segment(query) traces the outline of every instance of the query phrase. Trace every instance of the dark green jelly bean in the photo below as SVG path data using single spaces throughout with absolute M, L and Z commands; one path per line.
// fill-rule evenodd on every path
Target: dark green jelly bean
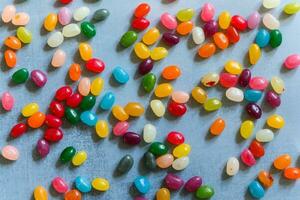
M 93 108 L 96 102 L 96 97 L 94 95 L 90 94 L 86 96 L 82 99 L 82 100 L 80 104 L 80 108 L 83 110 L 89 110 Z
M 278 30 L 272 30 L 270 33 L 270 45 L 272 48 L 276 48 L 281 45 L 282 41 L 282 35 L 280 31 Z
M 124 33 L 122 37 L 121 38 L 120 42 L 119 42 L 121 46 L 125 47 L 126 48 L 132 45 L 137 39 L 137 33 L 133 31 L 127 31 L 129 32 Z
M 74 124 L 74 125 L 77 124 L 80 120 L 80 115 L 77 110 L 74 109 L 69 107 L 66 107 L 65 110 L 65 117 L 69 123 Z
M 153 89 L 155 85 L 156 81 L 156 77 L 153 73 L 149 73 L 147 74 L 143 77 L 142 84 L 143 87 L 146 92 L 151 92 Z
M 70 147 L 66 147 L 62 152 L 60 156 L 60 161 L 63 163 L 69 162 L 74 156 L 76 152 L 76 149 L 72 146 L 68 146 Z
M 96 22 L 105 20 L 110 14 L 110 12 L 106 9 L 99 9 L 95 11 L 93 16 L 93 20 L 96 21 Z
M 95 36 L 96 34 L 96 29 L 94 25 L 95 24 L 93 24 L 90 22 L 84 21 L 86 22 L 82 22 L 81 25 L 81 31 L 87 38 L 91 38 Z
M 207 199 L 211 198 L 214 194 L 214 190 L 211 186 L 205 185 L 203 185 L 197 189 L 196 194 L 195 194 L 198 199 Z
M 150 170 L 154 170 L 156 167 L 156 160 L 154 154 L 153 154 L 150 152 L 146 152 L 143 157 L 144 159 L 144 164 L 146 168 Z
M 29 73 L 27 69 L 25 68 L 24 68 L 17 70 L 12 76 L 12 81 L 17 84 L 23 83 L 26 82 L 29 76 Z
M 168 147 L 164 144 L 160 142 L 155 142 L 151 144 L 149 149 L 149 153 L 150 152 L 156 156 L 160 156 L 166 154 L 168 151 Z
M 134 163 L 134 158 L 133 160 L 132 156 L 128 155 L 125 155 L 120 161 L 117 167 L 117 172 L 121 174 L 124 174 L 128 172 L 132 167 Z

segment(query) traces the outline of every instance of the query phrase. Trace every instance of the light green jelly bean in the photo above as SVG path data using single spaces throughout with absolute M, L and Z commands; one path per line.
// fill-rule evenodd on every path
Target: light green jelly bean
M 284 7 L 284 11 L 285 13 L 290 15 L 295 14 L 300 11 L 300 3 L 298 2 L 291 2 L 293 3 L 286 4 Z
M 210 98 L 212 99 L 208 99 L 204 104 L 204 109 L 207 111 L 213 111 L 217 110 L 222 107 L 222 103 L 219 99 L 215 98 Z
M 17 30 L 17 36 L 23 43 L 27 44 L 31 43 L 32 39 L 32 34 L 29 30 L 24 27 L 19 27 Z
M 187 9 L 183 9 L 179 11 L 178 12 L 176 15 L 176 16 L 178 20 L 183 22 L 190 21 L 194 15 L 195 12 L 194 9 L 190 8 L 185 8 Z

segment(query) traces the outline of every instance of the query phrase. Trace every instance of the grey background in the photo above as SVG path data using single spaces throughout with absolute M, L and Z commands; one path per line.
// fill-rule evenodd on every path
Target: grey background
M 67 38 L 61 47 L 67 54 L 67 63 L 61 69 L 52 69 L 49 65 L 54 49 L 49 49 L 45 44 L 49 34 L 42 29 L 42 21 L 49 12 L 58 12 L 61 5 L 52 0 L 29 0 L 24 2 L 8 0 L 1 0 L 1 9 L 8 4 L 15 3 L 18 11 L 24 11 L 30 13 L 31 19 L 27 27 L 33 34 L 33 42 L 18 51 L 18 63 L 16 68 L 8 70 L 3 63 L 1 64 L 0 79 L 0 93 L 9 90 L 16 100 L 14 109 L 10 112 L 0 111 L 0 147 L 9 144 L 15 145 L 20 151 L 21 155 L 18 161 L 11 163 L 0 157 L 0 192 L 2 200 L 32 199 L 32 191 L 39 184 L 49 189 L 50 199 L 62 199 L 61 195 L 56 194 L 51 188 L 51 180 L 56 176 L 62 176 L 71 186 L 77 175 L 81 175 L 89 178 L 104 177 L 110 181 L 111 189 L 104 193 L 93 192 L 84 195 L 84 199 L 131 199 L 135 194 L 131 187 L 134 178 L 141 174 L 149 177 L 152 185 L 151 191 L 146 195 L 149 199 L 153 198 L 168 170 L 146 171 L 140 161 L 148 146 L 144 144 L 136 147 L 129 147 L 123 144 L 121 139 L 111 136 L 105 139 L 98 139 L 93 128 L 88 128 L 82 125 L 72 126 L 65 124 L 63 128 L 65 135 L 62 141 L 51 146 L 51 153 L 44 159 L 39 159 L 35 151 L 36 141 L 42 137 L 43 129 L 31 130 L 20 138 L 10 141 L 8 135 L 11 127 L 18 122 L 26 120 L 20 116 L 21 107 L 33 101 L 40 103 L 41 111 L 45 112 L 54 92 L 59 86 L 70 83 L 67 76 L 68 67 L 74 61 L 82 63 L 78 57 L 77 46 L 79 42 L 85 41 L 85 37 Z M 215 190 L 214 199 L 222 200 L 233 199 L 251 199 L 246 191 L 249 183 L 256 178 L 259 171 L 263 169 L 274 172 L 274 185 L 266 191 L 265 199 L 280 200 L 292 200 L 300 198 L 299 182 L 285 180 L 280 173 L 271 167 L 273 159 L 282 153 L 289 153 L 293 158 L 293 165 L 300 166 L 299 151 L 300 147 L 299 138 L 299 78 L 300 70 L 287 71 L 282 68 L 282 62 L 287 55 L 300 52 L 299 40 L 300 38 L 299 15 L 288 17 L 281 13 L 282 7 L 288 1 L 282 1 L 279 7 L 270 11 L 280 19 L 281 25 L 280 29 L 283 35 L 283 44 L 277 49 L 264 48 L 259 62 L 251 68 L 254 75 L 264 76 L 269 79 L 276 74 L 286 82 L 286 91 L 282 96 L 282 105 L 274 111 L 262 102 L 263 114 L 261 119 L 255 122 L 255 132 L 264 126 L 266 117 L 272 113 L 279 113 L 285 117 L 286 125 L 283 129 L 277 132 L 274 140 L 266 145 L 266 155 L 258 161 L 254 167 L 248 168 L 241 164 L 241 169 L 235 177 L 228 178 L 223 172 L 227 159 L 232 156 L 239 156 L 240 152 L 249 145 L 251 139 L 245 141 L 241 139 L 238 132 L 241 121 L 247 118 L 243 109 L 246 103 L 230 103 L 223 97 L 225 91 L 219 87 L 207 89 L 209 96 L 222 98 L 225 106 L 217 112 L 207 113 L 192 100 L 188 104 L 188 112 L 184 117 L 175 119 L 167 114 L 162 119 L 156 119 L 148 108 L 144 117 L 130 120 L 131 126 L 130 130 L 141 133 L 144 125 L 149 122 L 155 125 L 158 131 L 157 141 L 163 141 L 170 130 L 182 131 L 191 147 L 190 164 L 184 171 L 176 173 L 186 180 L 195 175 L 202 176 L 205 184 L 211 184 Z M 106 21 L 96 24 L 97 34 L 90 42 L 94 50 L 94 56 L 104 60 L 108 68 L 100 75 L 105 79 L 105 91 L 115 91 L 117 104 L 124 105 L 130 101 L 140 101 L 147 107 L 152 96 L 140 90 L 140 78 L 136 71 L 139 60 L 131 53 L 132 48 L 122 50 L 117 47 L 120 36 L 129 29 L 134 6 L 143 1 L 135 0 L 117 0 L 109 1 L 76 0 L 67 6 L 74 10 L 83 5 L 88 6 L 93 11 L 100 8 L 107 8 L 112 14 Z M 228 59 L 234 59 L 248 67 L 247 50 L 254 38 L 257 30 L 242 33 L 240 42 L 206 60 L 199 59 L 196 55 L 198 47 L 193 44 L 190 36 L 182 37 L 180 42 L 176 47 L 170 48 L 168 58 L 156 63 L 153 71 L 158 77 L 164 66 L 176 64 L 183 70 L 182 76 L 171 84 L 178 90 L 191 91 L 199 82 L 201 76 L 209 72 L 220 72 Z M 197 14 L 193 19 L 199 26 L 198 12 L 205 1 L 193 0 L 184 1 L 180 0 L 170 3 L 158 0 L 150 0 L 152 11 L 147 17 L 153 26 L 157 24 L 161 13 L 167 11 L 174 14 L 180 9 L 189 7 L 196 8 Z M 214 0 L 217 15 L 224 10 L 228 10 L 232 15 L 237 14 L 247 16 L 256 9 L 261 13 L 267 12 L 261 6 L 261 1 L 245 0 L 241 1 L 231 0 L 222 1 Z M 31 81 L 17 86 L 10 83 L 10 78 L 14 71 L 24 66 L 30 70 L 39 69 L 48 72 L 48 82 L 44 88 L 38 90 Z M 57 162 L 60 152 L 68 145 L 72 145 L 78 150 L 87 150 L 89 159 L 82 167 L 74 168 L 71 164 L 61 165 Z M 126 154 L 131 154 L 135 160 L 134 168 L 126 175 L 119 177 L 114 175 L 114 170 L 120 158 Z M 208 134 L 209 126 L 218 115 L 226 119 L 227 127 L 220 137 L 211 138 Z M 111 77 L 111 70 L 118 65 L 122 66 L 130 75 L 130 80 L 126 85 L 118 86 Z M 0 40 L 15 33 L 16 28 L 12 25 L 0 24 Z M 110 113 L 96 110 L 99 119 L 107 119 L 112 126 L 115 122 Z M 182 192 L 172 192 L 172 199 L 191 199 L 193 195 Z M 97 77 L 84 71 L 84 76 Z M 97 98 L 97 105 L 102 96 Z M 140 32 L 139 39 L 144 34 Z

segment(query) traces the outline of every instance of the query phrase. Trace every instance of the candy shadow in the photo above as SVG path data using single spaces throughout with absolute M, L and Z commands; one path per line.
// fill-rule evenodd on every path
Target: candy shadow
M 25 84 L 25 86 L 29 92 L 35 92 L 39 90 L 39 89 L 43 89 L 39 87 L 34 84 L 32 80 L 27 80 Z
M 0 156 L 0 165 L 11 165 L 15 163 L 15 161 L 11 161 L 6 159 L 2 156 Z
M 52 186 L 52 185 L 51 183 L 48 187 L 48 189 L 50 196 L 55 197 L 53 198 L 57 198 L 61 195 L 60 194 L 56 192 Z
M 102 2 L 102 0 L 82 0 L 86 3 L 93 3 Z

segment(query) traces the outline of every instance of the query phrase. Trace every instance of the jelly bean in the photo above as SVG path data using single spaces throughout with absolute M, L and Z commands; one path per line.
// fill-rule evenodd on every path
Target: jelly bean
M 52 186 L 56 192 L 60 193 L 64 193 L 68 191 L 69 188 L 68 185 L 64 179 L 60 177 L 55 177 L 52 181 Z
M 176 29 L 177 33 L 183 36 L 188 35 L 192 30 L 194 25 L 193 24 L 191 21 L 186 21 L 188 22 L 183 22 L 178 25 Z
M 219 117 L 220 118 L 218 118 L 211 124 L 210 128 L 210 132 L 211 134 L 216 136 L 220 135 L 223 131 L 226 125 L 225 120 L 223 120 L 223 119 Z
M 14 50 L 17 50 L 21 48 L 22 46 L 21 42 L 17 37 L 13 36 L 9 36 L 5 39 L 4 44 L 4 45 Z
M 74 189 L 71 190 L 65 193 L 64 198 L 64 200 L 81 200 L 81 194 L 78 190 Z
M 74 109 L 67 107 L 65 110 L 65 117 L 69 123 L 73 124 L 77 124 L 80 120 L 80 116 L 78 111 Z
M 258 77 L 260 76 L 251 78 L 250 83 L 249 81 L 249 86 L 251 89 L 260 90 L 264 90 L 268 85 L 268 80 L 263 77 Z
M 60 3 L 64 4 L 68 4 L 72 2 L 74 0 L 60 0 Z M 76 200 L 77 200 L 77 199 L 76 198 Z
M 187 190 L 189 192 L 196 192 L 198 188 L 202 185 L 202 178 L 199 176 L 195 176 L 191 178 L 185 183 L 184 187 L 186 191 Z
M 150 29 L 144 34 L 144 35 L 142 39 L 143 42 L 147 45 L 151 45 L 155 43 L 159 39 L 160 35 L 160 31 L 155 27 L 154 27 Z
M 141 42 L 139 42 L 135 44 L 134 49 L 136 56 L 141 59 L 147 59 L 150 55 L 150 50 L 146 45 Z
M 158 142 L 154 142 L 150 145 L 149 152 L 150 152 L 154 154 L 156 156 L 160 156 L 166 154 L 168 152 L 168 148 L 165 144 Z
M 231 87 L 227 89 L 225 94 L 227 98 L 228 99 L 234 102 L 242 102 L 244 99 L 244 94 L 242 90 L 238 88 L 234 87 Z
M 260 118 L 262 114 L 262 110 L 261 110 L 260 106 L 255 103 L 249 103 L 248 105 L 247 103 L 246 110 L 247 112 L 249 116 L 250 116 L 255 119 L 259 119 Z
M 253 198 L 260 199 L 264 197 L 265 192 L 263 188 L 259 182 L 255 180 L 256 181 L 252 181 L 248 187 L 249 192 Z
M 284 66 L 288 69 L 293 69 L 299 66 L 300 64 L 300 54 L 292 54 L 290 55 L 286 58 L 284 62 Z
M 221 86 L 225 88 L 235 87 L 238 81 L 238 76 L 233 74 L 227 73 L 221 73 L 220 75 L 220 79 L 219 81 Z
M 266 94 L 265 98 L 267 102 L 271 107 L 275 108 L 280 106 L 281 102 L 280 96 L 279 96 L 275 93 L 271 91 L 268 91 Z
M 15 147 L 11 145 L 7 145 L 5 146 L 1 149 L 1 153 L 4 158 L 11 161 L 15 161 L 18 160 L 19 156 L 19 150 Z
M 263 1 L 262 5 L 267 9 L 277 8 L 275 7 L 279 6 L 280 2 L 280 0 L 263 0 Z
M 59 102 L 55 101 L 52 101 L 50 104 L 50 112 L 55 115 L 55 116 L 60 118 L 64 116 L 65 109 L 63 104 Z
M 124 33 L 121 38 L 119 42 L 119 44 L 125 48 L 126 48 L 132 45 L 137 39 L 137 33 L 133 31 L 129 31 L 125 33 Z
M 147 28 L 150 24 L 149 20 L 145 19 L 147 18 L 141 17 L 139 18 L 137 18 L 132 21 L 131 26 L 135 29 L 139 30 L 143 30 L 147 29 Z
M 197 189 L 196 194 L 195 194 L 198 199 L 207 199 L 211 198 L 214 194 L 214 190 L 211 186 L 207 185 L 203 185 L 201 186 Z
M 10 132 L 10 136 L 14 138 L 20 137 L 22 135 L 27 131 L 27 125 L 23 123 L 19 123 L 19 124 L 14 125 L 11 130 Z
M 112 112 L 114 117 L 120 121 L 124 121 L 128 120 L 129 116 L 125 111 L 123 107 L 119 105 L 116 105 L 112 107 Z
M 263 170 L 259 172 L 258 177 L 259 182 L 266 188 L 268 188 L 272 186 L 273 182 L 273 178 L 271 174 L 266 171 Z
M 83 34 L 84 35 L 89 39 L 95 36 L 96 34 L 96 29 L 94 25 L 95 24 L 90 23 L 92 22 L 84 21 L 86 22 L 82 22 L 80 26 L 81 30 L 81 34 L 82 32 Z
M 166 12 L 162 14 L 160 18 L 160 21 L 164 27 L 170 30 L 174 30 L 177 26 L 177 22 L 175 17 L 170 14 Z
M 265 152 L 264 148 L 261 143 L 255 140 L 253 140 L 249 146 L 249 149 L 255 158 L 259 158 L 263 156 L 264 156 Z
M 156 163 L 159 168 L 163 169 L 167 168 L 171 166 L 174 160 L 174 158 L 172 154 L 167 154 L 163 155 L 159 157 L 156 159 Z
M 71 22 L 72 18 L 72 14 L 69 8 L 65 7 L 63 7 L 59 10 L 58 15 L 58 20 L 60 24 L 64 26 L 69 24 Z
M 229 41 L 227 37 L 224 33 L 220 32 L 218 32 L 214 34 L 213 37 L 214 42 L 218 48 L 222 49 L 222 50 L 227 48 L 229 44 Z
M 267 123 L 269 127 L 270 126 L 272 128 L 279 129 L 283 128 L 285 124 L 285 120 L 284 119 L 281 115 L 276 114 L 272 114 L 274 115 L 270 115 L 267 119 Z
M 172 164 L 172 168 L 178 171 L 181 170 L 185 169 L 189 164 L 189 157 L 182 157 L 180 158 L 179 158 L 175 160 L 174 161 Z
M 104 120 L 101 120 L 97 121 L 97 122 L 95 127 L 97 135 L 101 138 L 106 138 L 108 136 L 109 132 L 110 132 L 108 123 Z
M 255 29 L 259 24 L 261 19 L 261 15 L 256 11 L 255 11 L 251 14 L 250 15 L 247 20 L 248 28 L 251 29 Z
M 144 164 L 146 168 L 150 170 L 154 170 L 156 167 L 156 162 L 155 157 L 152 153 L 148 152 L 146 152 L 143 157 L 144 161 Z
M 14 5 L 8 5 L 6 6 L 5 6 L 2 12 L 1 17 L 3 22 L 6 23 L 10 22 L 12 20 L 16 13 L 16 9 Z
M 218 18 L 218 23 L 220 28 L 226 30 L 230 25 L 231 18 L 231 14 L 227 11 L 223 11 L 223 13 L 222 11 Z
M 257 33 L 255 38 L 255 42 L 258 46 L 262 48 L 267 46 L 269 44 L 270 38 L 270 33 L 265 29 L 261 28 Z
M 91 92 L 94 96 L 98 96 L 101 92 L 103 90 L 104 84 L 104 80 L 102 78 L 98 77 L 99 78 L 96 78 L 92 81 L 91 86 Z
M 62 163 L 66 163 L 72 160 L 72 159 L 76 153 L 76 149 L 72 146 L 68 146 L 70 147 L 66 147 L 62 152 L 60 155 L 60 160 Z
M 215 111 L 221 108 L 222 107 L 222 103 L 219 99 L 215 98 L 210 98 L 212 99 L 207 99 L 204 103 L 204 109 L 207 111 L 212 112 L 210 111 Z
M 179 145 L 184 143 L 185 139 L 183 134 L 179 132 L 171 131 L 173 132 L 168 133 L 167 137 L 167 141 L 172 144 L 175 145 Z
M 151 8 L 149 4 L 145 3 L 143 3 L 139 4 L 135 9 L 134 12 L 134 16 L 137 17 L 143 17 L 145 16 L 150 12 Z
M 5 50 L 4 55 L 4 59 L 7 66 L 11 68 L 15 67 L 17 62 L 17 56 L 15 52 L 11 50 Z
M 295 14 L 300 11 L 300 3 L 296 2 L 293 2 L 286 4 L 283 9 L 283 10 L 286 14 L 291 15 Z
M 14 73 L 12 76 L 12 81 L 16 84 L 20 84 L 26 82 L 29 76 L 29 73 L 27 69 L 25 68 L 21 68 L 23 69 L 20 69 L 15 72 Z
M 248 69 L 244 69 L 243 71 L 242 69 L 241 75 L 240 73 L 239 79 L 238 81 L 240 86 L 243 87 L 249 86 L 248 85 L 251 79 L 251 71 Z
M 273 131 L 272 131 L 269 129 L 263 129 L 259 130 L 256 134 L 256 140 L 260 142 L 269 142 L 273 140 L 274 139 L 274 135 Z
M 47 156 L 49 154 L 50 150 L 50 146 L 48 142 L 44 139 L 39 139 L 37 143 L 37 144 L 36 148 L 38 153 L 42 158 Z
M 55 94 L 55 98 L 59 101 L 63 101 L 70 97 L 72 94 L 72 88 L 69 86 L 63 86 L 61 87 L 57 90 Z
M 261 51 L 260 47 L 256 44 L 252 43 L 254 44 L 251 44 L 248 51 L 249 53 L 249 62 L 253 65 L 255 65 L 257 63 L 261 56 Z
M 104 110 L 109 110 L 113 105 L 115 101 L 115 95 L 111 92 L 106 92 L 102 98 L 100 102 L 99 107 L 100 108 Z
M 189 94 L 185 93 L 187 92 L 181 91 L 174 91 L 171 96 L 173 101 L 177 103 L 187 103 L 189 99 Z
M 134 181 L 134 185 L 135 187 L 138 191 L 139 192 L 142 194 L 146 194 L 150 189 L 150 186 L 151 188 L 150 182 L 147 177 L 141 176 L 137 177 Z
M 174 190 L 178 190 L 184 185 L 184 181 L 178 176 L 172 173 L 168 173 L 164 179 L 165 184 L 168 189 Z
M 148 58 L 146 59 L 139 64 L 138 70 L 141 75 L 144 75 L 148 73 L 152 70 L 154 63 L 154 61 L 152 59 Z
M 213 4 L 209 3 L 206 3 L 202 6 L 201 11 L 201 16 L 200 14 L 201 19 L 205 22 L 212 20 L 215 14 L 215 8 Z
M 110 185 L 107 179 L 101 178 L 95 178 L 94 180 L 93 178 L 92 185 L 92 186 L 95 190 L 103 192 L 103 191 L 107 191 L 110 187 Z
M 70 78 L 72 81 L 76 81 L 80 79 L 81 75 L 81 68 L 79 64 L 75 63 L 74 63 L 70 65 L 68 73 Z
M 237 158 L 235 157 L 230 157 L 227 162 L 226 167 L 226 171 L 227 175 L 232 176 L 236 175 L 238 173 L 239 169 L 239 162 Z
M 175 34 L 170 32 L 165 32 L 162 37 L 162 39 L 167 45 L 172 46 L 173 46 L 177 44 L 180 42 L 180 38 Z
M 161 60 L 162 59 L 166 57 L 167 57 L 168 53 L 168 50 L 166 48 L 162 47 L 155 47 L 152 51 L 151 49 L 150 55 L 151 59 L 155 61 Z
M 95 113 L 94 113 L 90 111 L 86 111 L 82 112 L 80 116 L 80 120 L 85 124 L 89 126 L 95 126 L 98 120 L 98 118 Z
M 276 158 L 273 163 L 274 167 L 279 170 L 283 170 L 288 167 L 289 167 L 292 161 L 292 159 L 290 155 L 288 154 L 283 154 L 277 157 Z
M 95 11 L 93 15 L 92 19 L 97 22 L 105 20 L 110 14 L 109 10 L 105 9 L 99 9 Z
M 79 52 L 82 59 L 82 60 L 86 61 L 91 59 L 93 54 L 93 51 L 91 46 L 87 43 L 80 43 L 79 46 Z
M 240 36 L 238 32 L 235 28 L 236 27 L 231 26 L 230 25 L 226 31 L 226 35 L 228 38 L 230 43 L 234 43 L 233 44 L 238 42 L 240 40 Z
M 256 102 L 260 100 L 262 96 L 262 92 L 258 90 L 246 89 L 245 94 L 245 99 L 249 102 Z
M 44 20 L 44 24 L 43 24 L 45 29 L 48 31 L 50 31 L 50 32 L 54 30 L 57 24 L 58 18 L 57 14 L 53 13 L 49 13 Z
M 242 138 L 247 139 L 252 135 L 254 127 L 254 123 L 250 120 L 247 120 L 243 122 L 242 123 L 240 127 L 240 134 Z
M 155 99 L 153 100 L 151 100 L 150 105 L 151 109 L 155 115 L 155 116 L 160 117 L 164 116 L 166 108 L 165 110 L 165 108 L 164 103 L 163 105 L 162 101 Z
M 248 25 L 247 24 L 247 20 L 241 16 L 237 15 L 233 15 L 235 16 L 232 16 L 231 21 L 231 25 L 239 31 L 244 31 L 246 30 Z
M 60 67 L 65 64 L 66 59 L 66 55 L 65 51 L 64 51 L 61 49 L 57 49 L 53 55 L 51 63 L 52 66 L 56 68 Z
M 73 19 L 76 21 L 81 21 L 87 17 L 90 13 L 90 9 L 88 7 L 84 6 L 82 7 L 80 7 L 75 10 L 73 14 Z
M 241 73 L 243 69 L 243 68 L 240 63 L 237 62 L 232 60 L 230 60 L 226 62 L 224 68 L 228 73 L 236 75 L 242 74 Z
M 125 143 L 129 145 L 138 145 L 141 141 L 141 136 L 139 134 L 132 132 L 127 132 L 123 135 L 123 139 L 124 143 Z
M 163 69 L 162 74 L 161 74 L 164 79 L 168 80 L 172 80 L 176 79 L 181 75 L 181 71 L 180 68 L 174 65 L 170 65 L 172 66 L 168 66 Z
M 129 128 L 129 123 L 125 121 L 121 122 L 119 122 L 114 126 L 113 131 L 114 135 L 117 136 L 121 136 L 125 134 Z
M 284 171 L 284 177 L 287 179 L 291 180 L 295 180 L 300 178 L 300 168 L 292 167 L 288 168 L 287 167 Z
M 43 87 L 47 82 L 47 77 L 45 73 L 43 71 L 39 70 L 33 70 L 30 75 L 31 79 L 37 87 Z
M 182 22 L 190 21 L 193 17 L 195 13 L 194 9 L 192 8 L 188 8 L 180 10 L 179 10 L 176 15 L 177 19 Z
M 194 27 L 192 30 L 192 38 L 194 42 L 194 43 L 198 45 L 203 43 L 205 39 L 205 35 L 203 29 L 200 27 Z
M 50 128 L 46 130 L 44 134 L 44 139 L 48 141 L 49 142 L 56 142 L 60 141 L 63 137 L 63 133 L 60 129 L 56 128 Z
M 61 126 L 62 124 L 62 120 L 59 118 L 51 114 L 47 114 L 45 120 L 45 124 L 49 127 L 57 128 Z
M 154 92 L 157 97 L 162 98 L 166 97 L 171 95 L 173 91 L 173 88 L 171 84 L 167 83 L 163 83 L 161 84 L 160 84 L 156 87 L 155 92 Z
M 282 35 L 280 31 L 276 29 L 274 31 L 273 29 L 270 33 L 270 45 L 272 48 L 276 48 L 281 45 L 282 41 Z
M 203 45 L 198 49 L 198 55 L 202 58 L 208 58 L 212 56 L 215 52 L 216 50 L 216 46 L 212 43 L 207 43 Z
M 170 114 L 176 117 L 178 117 L 182 116 L 186 113 L 187 109 L 186 105 L 181 103 L 177 103 L 173 101 L 170 101 L 168 105 L 168 110 Z
M 42 126 L 45 120 L 45 114 L 41 112 L 36 112 L 36 113 L 29 117 L 27 121 L 28 125 L 32 128 L 38 128 Z
M 27 13 L 23 12 L 18 12 L 20 13 L 16 13 L 13 17 L 12 20 L 12 24 L 16 25 L 17 26 L 24 26 L 28 24 L 30 20 L 30 16 Z
M 75 181 L 75 185 L 78 190 L 83 193 L 87 193 L 91 191 L 92 187 L 90 182 L 87 178 L 79 176 L 77 177 L 76 177 Z
M 90 87 L 91 83 L 90 84 L 90 79 L 86 77 L 83 77 L 79 82 L 78 87 L 78 91 L 82 96 L 86 96 L 88 95 L 90 91 Z
M 78 25 L 74 23 L 71 23 L 63 27 L 62 32 L 63 36 L 69 38 L 74 37 L 80 34 L 81 33 L 81 29 L 80 29 L 79 25 Z
M 173 149 L 173 153 L 174 157 L 181 158 L 179 157 L 184 157 L 188 156 L 191 150 L 191 148 L 189 144 L 188 144 L 182 143 L 184 144 L 181 144 L 177 146 Z
M 265 27 L 271 30 L 279 29 L 280 25 L 280 24 L 279 20 L 275 18 L 272 14 L 268 13 L 266 13 L 263 17 L 262 21 Z
M 42 186 L 38 186 L 34 189 L 34 193 L 33 195 L 35 200 L 48 200 L 48 194 L 46 189 Z
M 170 200 L 171 198 L 170 191 L 166 188 L 160 188 L 156 193 L 156 200 Z
M 252 153 L 249 149 L 244 149 L 241 154 L 240 156 L 243 163 L 248 166 L 250 167 L 256 164 L 256 161 Z
M 133 166 L 134 162 L 134 160 L 132 156 L 130 155 L 125 155 L 124 158 L 123 156 L 121 160 L 120 160 L 116 169 L 117 170 L 119 174 L 123 174 L 128 173 Z
M 24 27 L 19 27 L 17 30 L 17 36 L 19 40 L 25 44 L 27 44 L 31 43 L 32 39 L 32 33 Z
M 157 133 L 156 128 L 156 127 L 151 124 L 147 124 L 144 126 L 143 133 L 143 138 L 146 143 L 152 143 L 155 139 Z
M 218 33 L 218 25 L 216 21 L 212 20 L 204 24 L 203 29 L 206 37 L 210 37 L 214 35 L 217 31 Z
M 193 88 L 192 92 L 192 96 L 194 99 L 196 101 L 201 104 L 204 104 L 206 101 L 208 96 L 206 92 L 206 91 L 199 87 L 194 87 L 196 88 Z
M 273 90 L 278 94 L 282 94 L 285 90 L 285 86 L 284 82 L 281 78 L 277 76 L 273 76 L 270 82 Z
M 145 111 L 143 106 L 140 103 L 136 102 L 129 102 L 124 108 L 126 113 L 130 116 L 134 117 L 138 117 L 142 115 L 143 115 L 144 111 Z
M 79 166 L 83 164 L 87 159 L 87 155 L 86 151 L 78 151 L 74 156 L 72 159 L 72 164 L 75 166 Z
M 105 63 L 101 60 L 96 58 L 91 58 L 93 59 L 88 60 L 85 65 L 87 70 L 95 73 L 102 73 L 100 72 L 104 71 L 105 67 Z
M 153 89 L 155 85 L 156 81 L 156 76 L 152 73 L 148 73 L 150 74 L 147 74 L 143 77 L 142 82 L 143 89 L 147 92 L 151 92 Z
M 80 103 L 80 108 L 83 110 L 88 110 L 92 109 L 96 102 L 96 97 L 94 95 L 88 94 L 90 95 L 85 96 Z

